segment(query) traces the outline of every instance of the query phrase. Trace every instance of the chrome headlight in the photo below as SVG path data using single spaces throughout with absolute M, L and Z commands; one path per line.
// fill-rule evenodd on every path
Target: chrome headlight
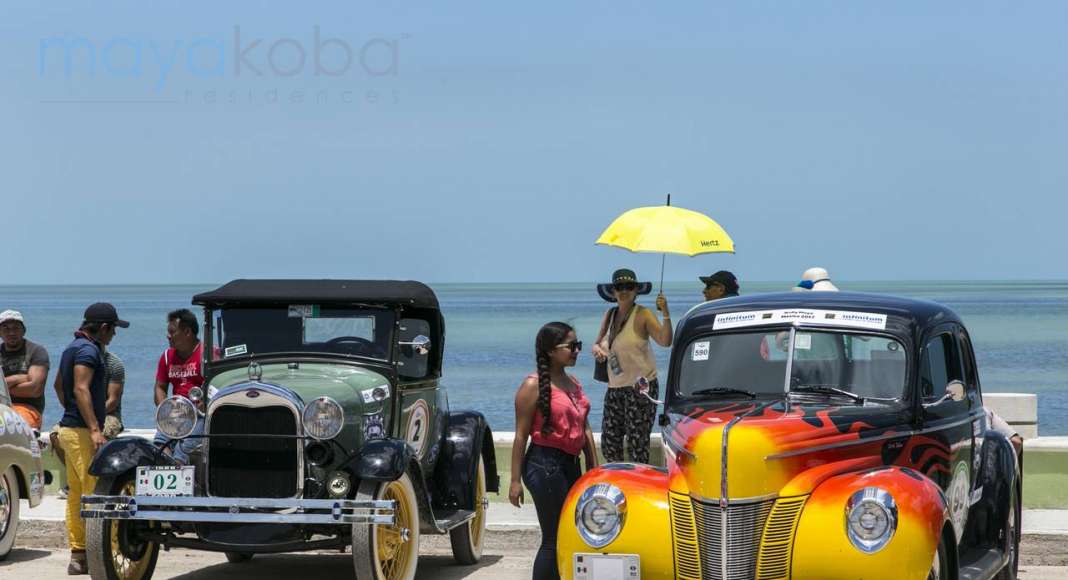
M 896 504 L 890 493 L 878 487 L 867 487 L 854 493 L 847 502 L 845 508 L 846 517 L 845 521 L 847 535 L 855 548 L 866 553 L 873 553 L 882 549 L 892 538 L 896 529 L 898 516 Z
M 344 423 L 344 414 L 342 408 L 335 400 L 325 396 L 314 400 L 305 407 L 302 418 L 305 433 L 318 440 L 332 439 L 340 433 Z
M 626 510 L 626 497 L 620 489 L 610 483 L 600 483 L 586 489 L 578 500 L 575 513 L 576 527 L 583 540 L 591 547 L 599 549 L 614 541 L 621 531 L 625 522 Z
M 189 399 L 179 396 L 171 396 L 160 403 L 156 412 L 156 423 L 159 431 L 171 439 L 183 439 L 191 434 L 196 424 L 197 414 L 195 406 Z

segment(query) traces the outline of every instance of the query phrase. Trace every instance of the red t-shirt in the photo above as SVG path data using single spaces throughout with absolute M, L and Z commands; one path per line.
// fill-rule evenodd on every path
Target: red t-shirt
M 186 359 L 178 358 L 175 348 L 168 348 L 161 356 L 158 364 L 156 378 L 157 382 L 166 382 L 170 384 L 173 395 L 187 397 L 190 390 L 194 387 L 202 387 L 204 380 L 202 373 L 202 343 L 198 343 L 191 355 Z
M 550 407 L 550 425 L 552 429 L 549 434 L 542 434 L 541 428 L 546 419 L 536 407 L 531 432 L 531 440 L 537 445 L 559 449 L 577 456 L 586 444 L 585 427 L 590 407 L 590 403 L 577 379 L 571 376 L 576 388 L 570 393 L 557 388 L 551 388 Z M 531 374 L 531 378 L 537 378 L 537 374 Z

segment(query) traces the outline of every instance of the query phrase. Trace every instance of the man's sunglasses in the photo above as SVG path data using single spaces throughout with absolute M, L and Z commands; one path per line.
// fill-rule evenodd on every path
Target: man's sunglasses
M 613 286 L 616 291 L 632 291 L 637 288 L 637 284 L 633 283 L 617 283 Z
M 566 343 L 558 345 L 554 348 L 568 348 L 572 352 L 582 351 L 582 341 L 574 341 L 572 342 Z

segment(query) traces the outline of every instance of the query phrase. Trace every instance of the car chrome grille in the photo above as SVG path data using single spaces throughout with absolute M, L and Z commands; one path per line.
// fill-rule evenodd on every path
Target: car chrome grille
M 702 580 L 699 541 L 689 496 L 669 491 L 670 510 L 675 557 L 676 579 L 681 580 Z
M 757 561 L 756 580 L 789 580 L 791 571 L 791 559 L 793 538 L 807 497 L 780 498 L 775 503 L 765 525 Z
M 757 557 L 765 524 L 775 502 L 771 500 L 722 507 L 717 503 L 708 503 L 672 493 L 671 500 L 672 521 L 676 547 L 676 577 L 682 579 L 701 578 L 705 580 L 750 580 L 755 577 Z M 689 520 L 693 522 L 697 541 L 693 550 L 686 541 Z M 680 537 L 683 541 L 679 547 Z
M 282 406 L 272 406 L 253 408 L 234 405 L 222 405 L 214 410 L 210 419 L 210 430 L 208 442 L 208 482 L 210 495 L 217 497 L 249 497 L 280 498 L 293 497 L 298 493 L 300 441 L 297 437 L 297 421 L 292 409 Z M 263 437 L 263 435 L 284 435 L 293 437 Z

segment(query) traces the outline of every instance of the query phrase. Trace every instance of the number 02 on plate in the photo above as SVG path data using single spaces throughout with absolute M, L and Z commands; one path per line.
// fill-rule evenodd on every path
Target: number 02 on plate
M 136 495 L 149 496 L 184 496 L 193 494 L 193 488 L 195 468 L 193 466 L 157 467 L 139 466 L 137 470 L 136 487 Z

